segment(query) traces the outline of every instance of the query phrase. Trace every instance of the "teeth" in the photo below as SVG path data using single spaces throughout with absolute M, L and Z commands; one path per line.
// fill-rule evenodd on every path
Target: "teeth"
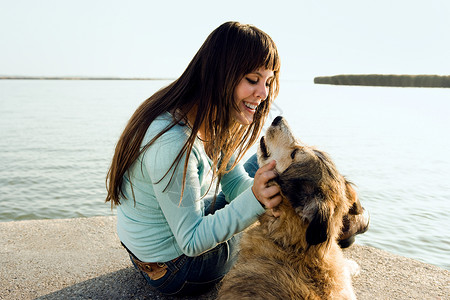
M 244 102 L 244 105 L 249 108 L 254 110 L 255 109 L 256 109 L 258 105 L 254 105 L 246 102 Z

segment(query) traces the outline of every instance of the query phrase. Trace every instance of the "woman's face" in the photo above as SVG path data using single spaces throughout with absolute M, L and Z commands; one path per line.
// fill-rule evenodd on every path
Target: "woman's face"
M 267 98 L 270 84 L 274 78 L 274 74 L 272 70 L 260 68 L 252 72 L 244 75 L 234 90 L 234 100 L 239 110 L 240 111 L 235 110 L 233 116 L 235 121 L 243 125 L 248 125 L 252 123 L 254 115 L 259 104 Z

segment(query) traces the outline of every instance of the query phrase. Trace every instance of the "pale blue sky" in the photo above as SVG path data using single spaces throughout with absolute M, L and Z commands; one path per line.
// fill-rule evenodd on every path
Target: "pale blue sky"
M 311 79 L 315 76 L 351 73 L 419 74 L 450 74 L 450 0 L 380 0 L 374 1 L 354 0 L 238 1 L 231 0 L 223 1 L 177 1 L 163 0 L 159 1 L 69 0 L 0 0 L 0 75 L 95 76 L 178 77 L 210 32 L 224 22 L 231 20 L 254 24 L 272 36 L 277 44 L 282 60 L 282 79 Z

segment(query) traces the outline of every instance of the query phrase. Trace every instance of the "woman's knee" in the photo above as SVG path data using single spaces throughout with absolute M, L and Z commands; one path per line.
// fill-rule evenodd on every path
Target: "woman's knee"
M 244 164 L 244 168 L 248 175 L 253 178 L 256 172 L 259 168 L 259 166 L 257 160 L 257 154 L 253 154 Z

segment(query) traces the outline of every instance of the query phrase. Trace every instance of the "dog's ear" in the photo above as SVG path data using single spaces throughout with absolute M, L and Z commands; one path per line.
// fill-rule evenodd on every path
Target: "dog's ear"
M 280 185 L 280 188 L 283 194 L 290 202 L 294 208 L 304 205 L 307 200 L 313 197 L 316 192 L 317 186 L 317 181 L 321 178 L 315 174 L 318 172 L 311 172 L 312 166 L 306 164 L 296 163 L 298 164 L 293 164 L 289 167 L 274 180 Z
M 300 206 L 304 206 L 306 201 L 313 196 L 315 189 L 314 183 L 310 181 L 297 178 L 283 178 L 280 176 L 277 182 L 280 186 L 282 193 L 289 201 L 294 208 L 296 208 Z
M 352 205 L 349 210 L 349 214 L 352 215 L 358 215 L 363 213 L 363 208 L 360 202 L 356 192 L 355 190 L 350 182 L 346 181 L 346 195 Z
M 322 205 L 319 204 L 318 210 L 314 215 L 312 220 L 310 222 L 306 231 L 306 240 L 309 245 L 316 245 L 325 242 L 328 238 L 328 222 L 330 215 L 329 211 Z

